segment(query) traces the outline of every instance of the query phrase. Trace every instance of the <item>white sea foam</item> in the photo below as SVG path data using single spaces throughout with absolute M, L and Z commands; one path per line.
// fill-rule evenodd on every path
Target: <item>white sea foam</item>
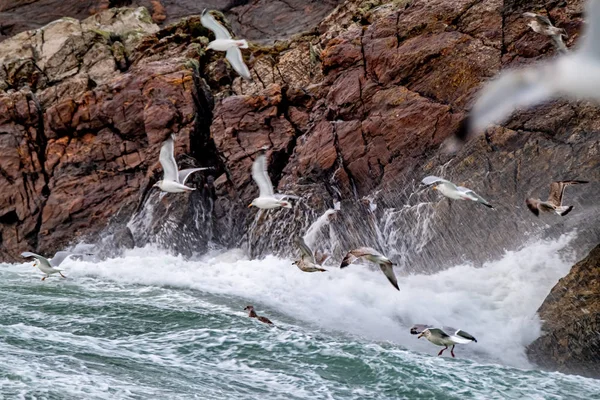
M 64 265 L 72 284 L 90 284 L 87 276 L 121 283 L 188 288 L 214 294 L 240 297 L 240 310 L 247 303 L 253 303 L 258 311 L 267 315 L 276 322 L 300 320 L 319 328 L 340 331 L 362 336 L 369 340 L 388 340 L 414 350 L 435 354 L 440 349 L 407 333 L 413 323 L 448 325 L 463 329 L 476 336 L 479 342 L 459 347 L 455 352 L 460 357 L 524 367 L 528 366 L 524 352 L 525 346 L 540 335 L 540 322 L 535 313 L 549 291 L 559 278 L 565 275 L 574 261 L 558 254 L 573 237 L 566 234 L 557 240 L 537 242 L 519 251 L 507 252 L 500 260 L 488 263 L 482 268 L 460 265 L 432 275 L 399 276 L 400 292 L 393 290 L 381 272 L 363 265 L 355 265 L 343 270 L 331 267 L 327 273 L 302 273 L 287 260 L 270 256 L 262 260 L 247 260 L 236 250 L 215 256 L 208 256 L 198 261 L 188 261 L 150 247 L 128 251 L 123 258 L 110 259 L 97 264 L 83 261 L 67 260 Z

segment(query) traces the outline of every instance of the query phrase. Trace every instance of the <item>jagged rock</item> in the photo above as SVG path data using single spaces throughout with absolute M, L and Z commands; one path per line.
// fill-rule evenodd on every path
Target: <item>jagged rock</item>
M 528 347 L 527 352 L 529 359 L 544 368 L 567 373 L 573 373 L 595 378 L 600 378 L 600 364 L 598 355 L 600 354 L 600 290 L 600 245 L 592 250 L 586 258 L 580 261 L 572 267 L 570 272 L 556 284 L 538 311 L 539 316 L 543 321 L 543 334 Z

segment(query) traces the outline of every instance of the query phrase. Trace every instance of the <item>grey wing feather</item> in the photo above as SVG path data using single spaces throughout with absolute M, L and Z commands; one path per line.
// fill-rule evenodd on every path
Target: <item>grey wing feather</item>
M 546 100 L 554 94 L 552 90 L 541 77 L 538 66 L 537 68 L 513 70 L 501 74 L 499 78 L 485 85 L 471 111 L 469 128 L 473 134 L 467 136 L 482 134 L 489 125 L 502 122 L 513 113 L 516 109 L 534 105 Z
M 301 237 L 297 237 L 296 240 L 296 244 L 299 248 L 302 254 L 301 258 L 303 259 L 301 260 L 312 262 L 310 263 L 316 264 L 313 252 L 312 251 L 305 242 L 303 238 Z
M 210 30 L 214 33 L 216 39 L 231 39 L 232 37 L 228 30 L 223 26 L 206 10 L 204 10 L 201 17 L 201 22 L 203 26 Z
M 428 176 L 424 178 L 423 178 L 421 182 L 425 185 L 430 185 L 439 182 L 450 182 L 442 178 L 435 176 Z
M 28 258 L 31 257 L 38 259 L 41 263 L 42 263 L 49 267 L 52 267 L 52 265 L 48 259 L 42 256 L 35 253 L 29 252 L 24 252 L 20 254 L 22 255 L 20 256 Z
M 72 255 L 74 254 L 66 251 L 58 251 L 50 261 L 50 263 L 53 267 L 57 267 L 67 258 Z
M 282 200 L 287 198 L 294 199 L 299 199 L 302 197 L 296 196 L 295 195 L 276 193 L 278 194 L 273 194 L 273 197 L 279 200 Z
M 472 190 L 461 186 L 460 185 L 457 189 L 462 192 L 468 195 L 474 200 L 479 202 L 489 207 L 492 207 L 489 202 Z
M 248 68 L 243 59 L 241 51 L 237 46 L 229 48 L 226 52 L 226 58 L 229 62 L 232 67 L 239 75 L 248 80 L 252 80 L 250 72 Z
M 351 252 L 356 258 L 363 257 L 369 255 L 378 256 L 382 256 L 382 254 L 376 250 L 372 248 L 368 247 L 361 247 L 351 251 Z
M 535 19 L 541 24 L 549 27 L 553 27 L 553 25 L 549 19 L 549 18 L 543 15 L 535 14 Z
M 380 264 L 380 268 L 391 284 L 398 290 L 400 290 L 398 284 L 397 279 L 394 273 L 392 265 L 386 265 Z
M 267 171 L 266 160 L 266 156 L 262 154 L 257 157 L 253 164 L 252 169 L 252 177 L 258 186 L 259 188 L 259 197 L 268 197 L 273 196 L 273 187 Z
M 174 144 L 173 135 L 163 143 L 160 152 L 159 160 L 163 170 L 163 180 L 173 181 L 178 182 L 178 170 L 176 162 L 174 156 Z
M 460 330 L 456 330 L 455 335 L 472 341 L 477 342 L 476 338 L 468 333 L 464 331 L 459 329 Z
M 186 181 L 189 176 L 190 175 L 195 172 L 210 169 L 205 167 L 203 168 L 193 168 L 181 170 L 178 173 L 178 182 L 184 185 Z
M 443 330 L 439 328 L 428 328 L 428 329 L 432 334 L 437 335 L 443 338 L 449 338 L 450 336 Z

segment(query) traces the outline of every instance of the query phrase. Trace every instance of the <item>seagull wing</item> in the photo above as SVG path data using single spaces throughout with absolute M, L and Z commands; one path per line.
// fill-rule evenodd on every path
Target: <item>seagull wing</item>
M 303 238 L 301 237 L 297 237 L 295 241 L 301 252 L 302 253 L 301 258 L 303 261 L 307 261 L 313 264 L 316 264 L 313 252 L 312 251 L 305 242 Z
M 391 262 L 383 264 L 379 264 L 381 270 L 387 278 L 392 285 L 399 291 L 400 290 L 398 284 L 397 279 L 394 273 L 393 268 L 393 264 Z
M 66 251 L 58 251 L 54 256 L 49 262 L 50 262 L 51 266 L 55 268 L 59 266 L 65 259 L 74 254 Z
M 586 16 L 585 20 L 588 21 L 584 29 L 584 33 L 581 42 L 582 43 L 580 49 L 581 54 L 594 58 L 600 58 L 600 46 L 597 44 L 600 43 L 600 2 L 595 0 L 587 1 L 586 12 Z
M 544 77 L 545 73 L 538 67 L 513 70 L 501 74 L 499 78 L 485 85 L 470 113 L 468 125 L 468 132 L 462 140 L 468 140 L 473 136 L 481 134 L 489 125 L 502 122 L 518 108 L 523 108 L 540 103 L 550 98 L 555 92 Z
M 581 181 L 573 180 L 571 181 L 556 181 L 551 184 L 548 202 L 556 206 L 561 206 L 565 188 L 570 185 L 577 184 L 584 184 L 589 182 L 587 181 Z
M 317 251 L 316 250 L 314 254 L 315 260 L 317 265 L 323 265 L 326 260 L 330 258 L 331 257 L 327 254 Z
M 216 39 L 231 39 L 232 37 L 228 30 L 223 26 L 205 9 L 202 13 L 201 18 L 201 22 L 203 26 L 210 30 L 214 33 Z
M 20 256 L 28 258 L 31 257 L 35 258 L 38 260 L 47 267 L 49 268 L 53 268 L 53 267 L 49 260 L 46 258 L 40 255 L 30 252 L 24 252 L 20 254 L 22 255 Z
M 459 329 L 457 330 L 453 328 L 448 327 L 444 327 L 445 332 L 453 332 L 449 335 L 452 340 L 453 341 L 458 344 L 466 344 L 472 342 L 477 342 L 476 338 L 464 331 Z
M 172 134 L 163 144 L 160 151 L 159 161 L 163 169 L 163 180 L 170 181 L 178 182 L 178 170 L 176 162 L 174 156 L 174 142 Z
M 535 14 L 534 13 L 534 18 L 542 25 L 548 27 L 553 27 L 553 25 L 549 19 L 549 18 L 543 15 Z
M 443 330 L 439 328 L 427 328 L 432 334 L 441 338 L 449 338 L 450 336 Z
M 193 173 L 198 171 L 210 169 L 211 168 L 205 167 L 203 168 L 193 168 L 180 170 L 178 173 L 178 182 L 184 185 L 186 181 L 189 176 Z
M 444 182 L 451 183 L 451 182 L 439 177 L 435 176 L 428 176 L 421 180 L 421 182 L 425 185 L 430 185 L 439 182 Z
M 279 200 L 282 200 L 287 198 L 296 199 L 300 199 L 301 197 L 293 195 L 287 194 L 275 193 L 277 194 L 273 194 L 273 197 Z
M 346 267 L 354 262 L 358 259 L 369 255 L 382 257 L 381 253 L 372 248 L 368 247 L 362 247 L 349 251 L 344 258 L 340 267 L 341 268 Z
M 259 188 L 259 197 L 272 197 L 274 192 L 273 191 L 273 187 L 271 182 L 267 171 L 266 158 L 262 153 L 261 155 L 257 157 L 253 164 L 252 169 L 252 177 L 254 181 L 255 181 Z
M 494 208 L 493 207 L 489 202 L 472 190 L 465 187 L 459 186 L 457 188 L 458 192 L 459 191 L 470 197 L 473 201 L 476 201 L 490 208 Z
M 229 48 L 226 52 L 226 58 L 229 62 L 233 69 L 242 77 L 247 80 L 252 80 L 250 72 L 248 68 L 243 59 L 241 51 L 238 46 L 234 46 Z

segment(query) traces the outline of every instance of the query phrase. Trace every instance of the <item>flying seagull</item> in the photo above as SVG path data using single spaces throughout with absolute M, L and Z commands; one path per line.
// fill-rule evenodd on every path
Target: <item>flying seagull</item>
M 179 193 L 196 190 L 195 188 L 191 188 L 185 185 L 185 183 L 190 174 L 199 171 L 208 169 L 210 168 L 192 168 L 179 171 L 174 156 L 174 137 L 172 134 L 163 144 L 160 151 L 159 161 L 163 169 L 163 179 L 155 183 L 152 187 L 157 187 L 164 192 L 175 193 Z
M 498 78 L 484 85 L 468 117 L 462 124 L 456 136 L 449 138 L 445 145 L 447 151 L 455 151 L 465 142 L 476 136 L 482 135 L 487 127 L 492 124 L 500 124 L 516 110 L 530 107 L 555 98 L 582 99 L 600 101 L 600 1 L 588 0 L 586 10 L 587 28 L 576 50 L 565 53 L 558 57 L 524 68 L 508 70 L 499 74 Z
M 63 269 L 58 267 L 65 259 L 74 254 L 66 251 L 58 251 L 50 261 L 48 259 L 40 255 L 30 252 L 25 252 L 21 253 L 21 256 L 27 258 L 35 258 L 33 266 L 37 267 L 40 271 L 46 274 L 41 280 L 43 281 L 51 275 L 58 273 L 61 277 L 66 278 L 62 273 Z
M 566 31 L 564 29 L 555 27 L 551 22 L 548 17 L 530 12 L 525 12 L 523 16 L 531 19 L 527 25 L 535 32 L 543 35 L 550 36 L 553 40 L 558 51 L 563 53 L 567 52 L 567 48 L 563 41 L 563 37 L 568 38 Z
M 239 75 L 248 80 L 252 80 L 250 72 L 243 59 L 240 48 L 248 49 L 248 44 L 246 40 L 234 40 L 228 30 L 223 26 L 205 9 L 204 9 L 201 16 L 201 21 L 202 25 L 213 32 L 216 38 L 208 44 L 207 49 L 226 52 L 226 58 L 232 67 Z
M 317 261 L 312 251 L 307 245 L 302 237 L 297 237 L 295 241 L 296 244 L 299 248 L 302 254 L 300 259 L 295 261 L 294 264 L 301 270 L 305 272 L 324 272 L 327 270 L 316 266 L 321 265 L 323 260 L 320 262 Z
M 480 203 L 488 207 L 493 209 L 493 206 L 472 190 L 461 186 L 457 186 L 453 183 L 447 180 L 434 176 L 427 176 L 422 181 L 422 183 L 429 186 L 438 182 L 438 184 L 432 188 L 439 191 L 443 195 L 448 198 L 456 200 L 468 200 Z
M 398 290 L 400 290 L 393 269 L 393 265 L 392 261 L 374 249 L 369 247 L 360 247 L 347 253 L 342 262 L 340 268 L 344 268 L 351 264 L 360 258 L 364 258 L 378 265 L 391 284 Z
M 261 153 L 255 160 L 252 167 L 252 178 L 255 181 L 259 188 L 259 197 L 253 200 L 248 207 L 254 206 L 263 209 L 270 209 L 282 207 L 287 208 L 292 208 L 292 204 L 284 199 L 289 198 L 297 198 L 296 196 L 281 194 L 275 194 L 271 181 L 268 174 L 265 155 Z
M 245 311 L 249 311 L 249 317 L 258 319 L 259 321 L 269 325 L 273 325 L 272 321 L 271 321 L 267 318 L 266 317 L 257 315 L 252 305 L 247 305 L 244 309 Z
M 477 342 L 476 338 L 464 331 L 446 327 L 444 329 L 429 327 L 420 332 L 418 338 L 424 337 L 432 343 L 439 346 L 445 346 L 438 354 L 439 357 L 451 344 L 451 357 L 456 357 L 453 351 L 456 344 L 465 344 L 473 342 Z M 413 332 L 414 326 L 410 333 L 415 334 Z
M 556 181 L 551 184 L 549 196 L 547 201 L 543 201 L 539 199 L 529 198 L 526 199 L 526 206 L 537 216 L 539 216 L 540 211 L 545 212 L 554 212 L 559 215 L 564 216 L 568 214 L 573 208 L 573 206 L 562 206 L 562 200 L 564 193 L 566 187 L 570 185 L 588 183 L 588 181 L 570 180 L 572 181 Z

